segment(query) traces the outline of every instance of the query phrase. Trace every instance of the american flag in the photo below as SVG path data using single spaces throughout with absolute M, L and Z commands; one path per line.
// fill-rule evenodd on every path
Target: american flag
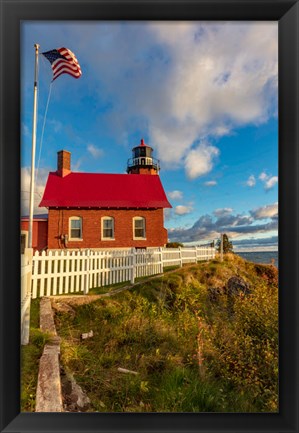
M 75 78 L 79 78 L 82 74 L 80 66 L 77 59 L 72 51 L 66 48 L 60 48 L 56 49 L 41 53 L 48 59 L 51 65 L 53 72 L 53 77 L 52 81 L 53 81 L 62 74 L 65 73 L 69 74 Z

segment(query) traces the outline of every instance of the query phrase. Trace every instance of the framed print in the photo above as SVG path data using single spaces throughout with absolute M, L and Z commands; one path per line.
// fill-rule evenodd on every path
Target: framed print
M 298 0 L 186 1 L 42 1 L 38 2 L 2 0 L 1 159 L 1 431 L 180 432 L 298 432 L 298 425 L 298 219 Z

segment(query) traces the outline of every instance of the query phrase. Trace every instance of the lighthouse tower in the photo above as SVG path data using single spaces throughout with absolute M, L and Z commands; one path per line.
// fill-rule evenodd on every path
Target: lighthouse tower
M 153 148 L 144 143 L 142 138 L 140 144 L 132 149 L 132 158 L 129 159 L 127 165 L 127 174 L 148 174 L 155 175 L 159 174 L 159 160 L 152 157 Z

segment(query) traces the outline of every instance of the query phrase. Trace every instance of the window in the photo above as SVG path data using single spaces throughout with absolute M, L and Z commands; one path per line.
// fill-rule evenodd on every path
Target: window
M 28 232 L 22 231 L 21 234 L 21 254 L 24 254 L 25 251 L 26 250 L 24 249 L 28 247 L 27 243 L 28 245 L 28 240 L 27 238 Z
M 102 240 L 114 240 L 114 218 L 110 217 L 102 217 Z
M 134 217 L 133 220 L 133 235 L 134 239 L 145 239 L 146 237 L 145 222 L 145 218 L 141 217 Z
M 82 240 L 82 218 L 80 217 L 71 217 L 69 220 L 69 239 L 72 240 Z

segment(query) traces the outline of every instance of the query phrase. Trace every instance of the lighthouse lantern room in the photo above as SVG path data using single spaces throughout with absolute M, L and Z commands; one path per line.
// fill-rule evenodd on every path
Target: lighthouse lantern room
M 153 148 L 144 143 L 144 139 L 141 139 L 140 145 L 133 148 L 132 151 L 132 158 L 129 159 L 127 165 L 127 174 L 159 174 L 159 170 L 160 168 L 159 164 L 159 160 L 152 157 Z

